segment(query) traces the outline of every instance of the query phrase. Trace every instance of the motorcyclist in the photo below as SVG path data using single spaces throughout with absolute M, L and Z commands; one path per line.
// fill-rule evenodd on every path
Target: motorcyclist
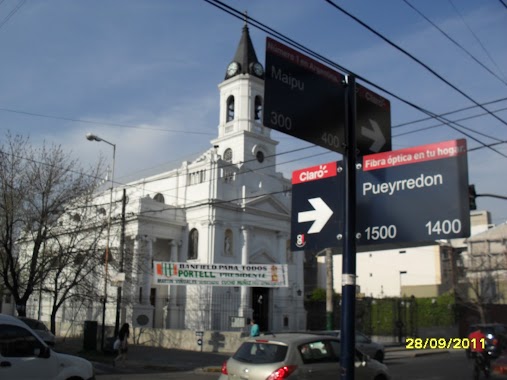
M 468 337 L 469 341 L 470 349 L 473 354 L 475 358 L 474 371 L 476 378 L 478 378 L 479 371 L 482 370 L 487 378 L 489 377 L 490 369 L 490 360 L 488 352 L 486 350 L 486 337 L 484 333 L 479 329 L 471 332 Z

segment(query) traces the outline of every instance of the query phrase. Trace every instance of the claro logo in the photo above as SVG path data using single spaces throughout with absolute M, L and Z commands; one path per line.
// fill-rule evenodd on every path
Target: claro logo
M 309 180 L 312 180 L 325 178 L 325 174 L 329 173 L 328 172 L 327 166 L 325 163 L 324 165 L 320 165 L 318 170 L 314 171 L 304 171 L 300 173 L 299 178 L 300 182 L 305 182 Z
M 333 162 L 324 164 L 312 167 L 303 169 L 293 172 L 292 179 L 292 183 L 295 184 L 303 183 L 315 180 L 318 180 L 330 177 L 336 176 L 337 172 L 336 168 L 337 168 L 336 162 Z

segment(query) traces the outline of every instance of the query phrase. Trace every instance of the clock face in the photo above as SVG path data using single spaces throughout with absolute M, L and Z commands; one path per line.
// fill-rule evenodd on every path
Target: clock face
M 231 63 L 230 63 L 227 69 L 227 75 L 230 76 L 235 75 L 239 70 L 239 65 L 237 62 L 233 62 Z
M 254 73 L 258 76 L 262 76 L 263 74 L 263 68 L 261 64 L 257 62 L 253 66 Z
M 258 151 L 256 154 L 257 161 L 260 163 L 262 163 L 264 160 L 264 153 L 262 151 Z

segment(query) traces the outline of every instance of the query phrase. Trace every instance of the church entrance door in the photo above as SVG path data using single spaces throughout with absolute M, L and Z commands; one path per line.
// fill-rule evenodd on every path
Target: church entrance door
M 252 301 L 253 317 L 257 322 L 261 332 L 269 331 L 269 306 L 270 302 L 269 301 L 270 289 L 262 287 L 253 287 L 252 290 Z

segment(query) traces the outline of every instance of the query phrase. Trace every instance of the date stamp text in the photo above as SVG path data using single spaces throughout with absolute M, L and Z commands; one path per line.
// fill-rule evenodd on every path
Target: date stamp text
M 405 347 L 407 350 L 430 349 L 471 349 L 472 351 L 479 350 L 484 350 L 486 345 L 486 340 L 483 338 L 479 339 L 459 338 L 445 338 L 406 338 Z

